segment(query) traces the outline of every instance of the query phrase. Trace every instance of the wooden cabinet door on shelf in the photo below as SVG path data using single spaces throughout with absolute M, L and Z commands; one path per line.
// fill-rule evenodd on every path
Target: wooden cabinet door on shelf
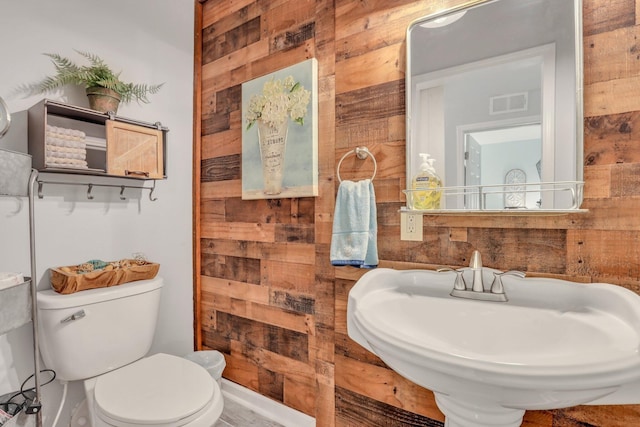
M 107 151 L 107 174 L 111 175 L 149 179 L 162 179 L 164 175 L 163 160 L 163 134 L 161 130 L 110 120 L 106 120 Z

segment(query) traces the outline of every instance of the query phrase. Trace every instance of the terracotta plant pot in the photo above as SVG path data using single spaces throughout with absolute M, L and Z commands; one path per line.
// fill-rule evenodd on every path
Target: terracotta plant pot
M 86 89 L 86 93 L 89 101 L 90 109 L 104 113 L 112 112 L 116 114 L 121 98 L 120 94 L 110 89 L 102 87 L 91 87 Z

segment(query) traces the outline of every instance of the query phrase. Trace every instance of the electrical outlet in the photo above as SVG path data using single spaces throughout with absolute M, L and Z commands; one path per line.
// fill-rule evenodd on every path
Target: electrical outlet
M 410 241 L 422 241 L 423 239 L 422 230 L 423 232 L 423 218 L 421 214 L 417 213 L 403 212 L 401 214 L 401 240 Z

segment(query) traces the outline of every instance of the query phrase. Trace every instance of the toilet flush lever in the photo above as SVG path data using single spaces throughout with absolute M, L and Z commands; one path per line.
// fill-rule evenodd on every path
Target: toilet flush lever
M 84 310 L 81 310 L 71 315 L 60 321 L 60 323 L 66 323 L 80 319 L 86 316 L 86 314 Z

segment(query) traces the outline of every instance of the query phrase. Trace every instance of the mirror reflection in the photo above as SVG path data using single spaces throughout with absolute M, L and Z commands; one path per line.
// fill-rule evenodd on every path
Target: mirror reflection
M 434 167 L 444 186 L 440 209 L 489 210 L 561 210 L 578 208 L 581 201 L 582 179 L 582 106 L 581 5 L 579 0 L 490 0 L 473 2 L 470 7 L 450 9 L 414 22 L 408 29 L 407 116 L 407 188 L 411 189 L 412 179 L 419 171 L 421 160 L 420 153 L 426 153 L 435 160 Z

